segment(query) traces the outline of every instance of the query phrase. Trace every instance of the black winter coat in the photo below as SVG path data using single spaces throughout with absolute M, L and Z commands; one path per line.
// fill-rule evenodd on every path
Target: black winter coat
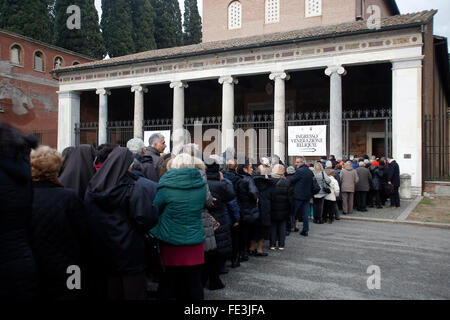
M 372 165 L 370 167 L 370 171 L 372 175 L 372 189 L 376 191 L 382 190 L 383 180 L 383 169 L 376 166 Z
M 290 213 L 293 209 L 293 188 L 290 184 L 286 179 L 272 179 L 273 183 L 273 187 L 271 190 L 271 199 L 270 197 L 271 205 L 271 220 L 276 222 L 288 220 L 287 219 Z
M 33 298 L 36 294 L 37 282 L 37 274 L 35 262 L 29 242 L 29 225 L 31 216 L 33 193 L 31 177 L 30 161 L 28 155 L 19 160 L 13 159 L 3 154 L 0 159 L 0 201 L 1 205 L 0 214 L 0 298 L 29 299 Z
M 258 222 L 253 220 L 249 219 L 257 214 L 259 219 L 259 210 L 256 201 L 259 197 L 259 192 L 255 185 L 255 183 L 251 176 L 247 174 L 243 175 L 236 174 L 236 176 L 231 177 L 235 179 L 235 183 L 232 179 L 230 179 L 235 186 L 235 190 L 241 215 L 241 222 L 248 223 L 252 224 Z M 227 179 L 229 176 L 227 174 Z
M 232 185 L 231 185 L 225 181 L 220 181 L 219 173 L 211 173 L 207 172 L 208 184 L 212 196 L 217 199 L 214 203 L 214 207 L 209 210 L 211 214 L 220 225 L 214 232 L 217 246 L 216 252 L 221 255 L 227 256 L 231 255 L 232 245 L 229 220 L 227 216 L 228 214 L 226 206 L 226 203 L 234 199 L 235 197 L 235 193 Z
M 299 200 L 305 201 L 309 201 L 312 197 L 311 191 L 313 180 L 314 174 L 306 165 L 302 165 L 301 167 L 297 169 L 296 173 L 288 180 L 294 187 L 294 199 Z
M 394 160 L 390 163 L 389 164 L 389 174 L 387 178 L 388 183 L 390 181 L 394 187 L 400 187 L 400 171 L 399 166 L 395 160 Z
M 118 184 L 102 192 L 92 192 L 88 190 L 86 194 L 85 202 L 90 211 L 89 223 L 92 235 L 92 246 L 95 253 L 95 266 L 101 268 L 95 270 L 103 270 L 103 274 L 110 275 L 129 275 L 144 272 L 146 260 L 144 235 L 156 225 L 159 215 L 159 211 L 153 204 L 153 200 L 156 194 L 156 183 L 144 178 L 140 178 L 128 171 Z
M 271 226 L 271 194 L 273 186 L 273 179 L 266 179 L 265 176 L 259 175 L 255 175 L 253 178 L 256 186 L 259 192 L 259 201 L 258 205 L 260 213 L 259 219 L 258 221 L 258 225 L 265 227 Z
M 33 209 L 31 222 L 32 234 L 30 242 L 39 272 L 39 293 L 41 297 L 55 298 L 65 296 L 72 296 L 80 294 L 79 290 L 68 290 L 66 283 L 68 277 L 67 268 L 72 265 L 80 266 L 82 274 L 82 281 L 86 278 L 86 262 L 82 257 L 82 252 L 88 250 L 87 218 L 83 204 L 74 190 L 65 188 L 52 182 L 33 182 L 34 192 Z M 81 286 L 82 291 L 85 287 L 84 282 Z
M 142 167 L 142 171 L 145 177 L 155 182 L 159 182 L 159 173 L 157 169 L 153 164 L 153 160 L 152 156 L 146 156 L 136 155 L 135 157 L 140 163 Z

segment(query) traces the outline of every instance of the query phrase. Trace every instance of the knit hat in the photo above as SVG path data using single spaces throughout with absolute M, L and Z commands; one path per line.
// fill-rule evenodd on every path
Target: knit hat
M 373 160 L 371 164 L 372 165 L 378 167 L 379 167 L 379 162 L 378 162 L 375 160 Z

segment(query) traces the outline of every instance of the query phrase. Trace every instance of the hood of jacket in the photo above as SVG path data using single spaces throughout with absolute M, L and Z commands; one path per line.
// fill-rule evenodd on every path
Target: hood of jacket
M 188 189 L 204 187 L 205 183 L 198 169 L 194 168 L 180 168 L 178 169 L 172 169 L 163 175 L 161 179 L 158 184 L 158 189 L 164 187 L 175 189 Z
M 131 194 L 135 182 L 139 177 L 131 172 L 127 172 L 123 179 L 116 185 L 102 192 L 89 192 L 91 196 L 93 201 L 101 208 L 106 211 L 110 212 L 118 208 L 123 205 L 126 200 Z
M 135 159 L 139 161 L 141 163 L 151 163 L 152 165 L 153 161 L 153 158 L 151 156 L 147 155 L 135 155 Z

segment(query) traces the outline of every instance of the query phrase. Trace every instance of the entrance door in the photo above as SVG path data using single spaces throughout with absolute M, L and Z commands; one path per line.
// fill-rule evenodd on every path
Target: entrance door
M 372 154 L 376 156 L 378 158 L 385 156 L 385 139 L 383 138 L 373 138 L 372 141 Z

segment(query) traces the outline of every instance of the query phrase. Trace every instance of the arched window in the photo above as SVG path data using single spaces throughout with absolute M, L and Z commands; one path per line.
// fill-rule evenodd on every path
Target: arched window
M 242 6 L 240 2 L 238 1 L 234 1 L 229 5 L 228 10 L 228 21 L 229 29 L 237 29 L 241 28 L 242 22 Z
M 57 55 L 54 59 L 54 66 L 53 64 L 54 69 L 58 69 L 62 67 L 64 67 L 64 61 L 62 57 L 58 56 Z
M 320 16 L 322 15 L 322 0 L 305 0 L 305 17 L 309 17 Z
M 279 22 L 280 18 L 280 5 L 279 0 L 265 0 L 265 22 L 266 24 Z
M 42 52 L 38 51 L 37 50 L 34 54 L 34 70 L 41 72 L 43 72 L 45 71 L 44 60 L 44 55 Z
M 22 49 L 19 45 L 15 44 L 11 46 L 10 51 L 10 61 L 12 64 L 21 65 L 23 64 L 23 59 L 22 55 L 23 53 Z

